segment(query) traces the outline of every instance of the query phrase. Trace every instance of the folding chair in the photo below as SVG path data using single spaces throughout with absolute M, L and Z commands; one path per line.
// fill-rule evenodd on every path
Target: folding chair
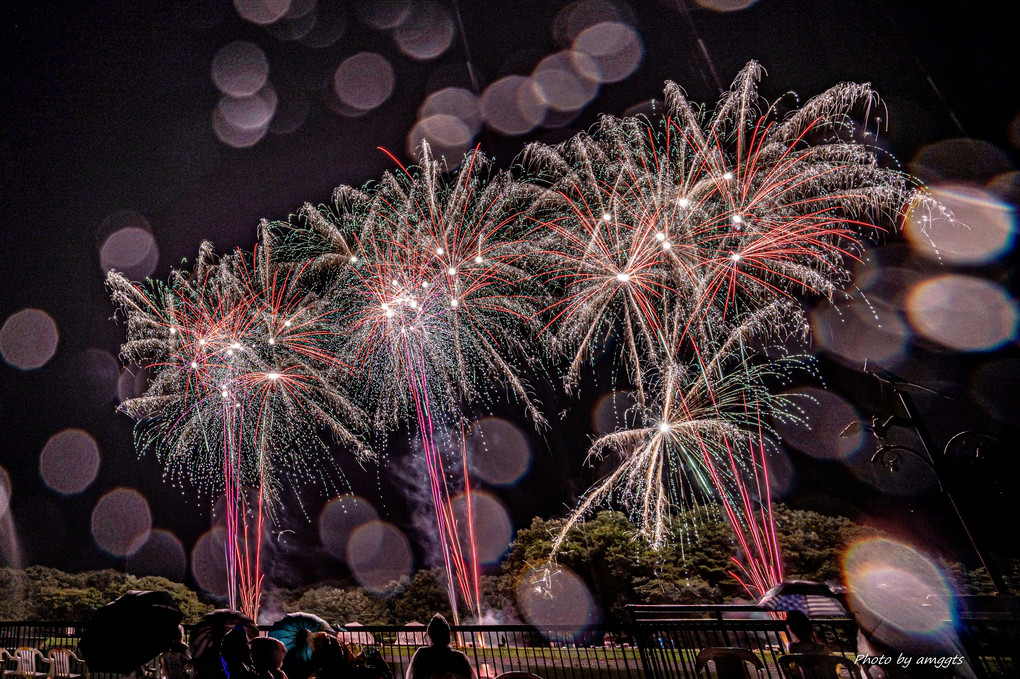
M 760 677 L 765 664 L 753 653 L 746 649 L 740 648 L 718 647 L 709 647 L 701 650 L 696 659 L 696 672 L 700 677 L 704 671 L 704 676 L 711 676 L 707 666 L 709 662 L 713 662 L 715 666 L 715 675 L 717 679 L 750 679 L 754 677 Z M 753 674 L 748 668 L 749 664 L 753 669 Z
M 783 674 L 786 679 L 841 679 L 845 677 L 852 679 L 864 679 L 864 675 L 860 667 L 853 662 L 841 656 L 822 654 L 789 654 L 778 658 L 778 664 Z M 841 673 L 841 668 L 846 674 Z

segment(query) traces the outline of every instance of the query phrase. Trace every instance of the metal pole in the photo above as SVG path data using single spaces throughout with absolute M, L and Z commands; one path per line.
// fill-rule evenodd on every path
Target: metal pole
M 998 593 L 1004 595 L 1010 595 L 1010 591 L 997 567 L 972 534 L 958 506 L 953 497 L 943 472 L 947 451 L 943 450 L 942 454 L 937 460 L 932 453 L 934 447 L 929 433 L 924 425 L 919 412 L 910 394 L 892 384 L 892 388 L 898 396 L 911 425 L 916 433 L 942 491 L 948 500 L 963 530 L 979 560 L 991 579 Z

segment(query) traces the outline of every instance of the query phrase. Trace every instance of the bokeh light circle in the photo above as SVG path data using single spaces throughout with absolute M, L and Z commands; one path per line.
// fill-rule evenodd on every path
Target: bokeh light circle
M 105 551 L 114 556 L 126 556 L 136 553 L 148 539 L 153 525 L 148 502 L 137 490 L 126 488 L 116 488 L 102 496 L 95 506 L 91 516 L 91 532 L 96 543 Z
M 252 23 L 260 25 L 269 25 L 284 17 L 290 8 L 291 0 L 233 0 L 234 7 L 240 17 Z
M 201 589 L 215 596 L 226 596 L 227 592 L 226 569 L 226 561 L 224 548 L 228 533 L 224 527 L 216 526 L 202 535 L 198 540 L 192 550 L 191 559 L 191 570 L 196 582 Z
M 425 100 L 419 110 L 419 118 L 424 119 L 434 115 L 447 115 L 457 118 L 470 130 L 472 136 L 480 130 L 482 122 L 480 111 L 480 102 L 479 97 L 469 90 L 458 87 L 445 87 L 430 94 Z
M 360 20 L 373 28 L 380 30 L 389 30 L 403 25 L 407 20 L 411 12 L 411 0 L 362 0 L 354 4 L 354 10 Z
M 288 9 L 281 19 L 266 27 L 267 32 L 282 41 L 297 41 L 307 37 L 318 22 L 318 0 L 292 0 Z
M 459 118 L 444 114 L 435 114 L 419 120 L 408 134 L 408 154 L 417 158 L 423 141 L 427 142 L 434 158 L 446 160 L 446 168 L 452 169 L 460 165 L 464 155 L 472 147 L 473 135 L 468 126 Z
M 632 409 L 636 405 L 636 401 L 632 393 L 627 391 L 614 391 L 600 398 L 592 412 L 591 422 L 593 430 L 600 436 L 636 425 L 636 417 Z
M 118 378 L 117 385 L 117 397 L 120 402 L 139 397 L 145 392 L 148 387 L 148 382 L 149 374 L 147 370 L 138 366 L 127 366 L 121 372 Z
M 50 437 L 40 454 L 39 466 L 41 475 L 46 485 L 52 490 L 63 495 L 73 495 L 84 491 L 95 479 L 98 473 L 101 458 L 98 444 L 90 434 L 80 429 L 66 429 Z
M 89 405 L 105 408 L 116 398 L 117 394 L 120 369 L 117 359 L 106 350 L 91 348 L 78 354 L 76 369 L 82 378 L 80 388 L 82 399 Z
M 929 185 L 947 181 L 984 182 L 996 175 L 1014 169 L 1007 154 L 992 143 L 983 140 L 970 138 L 943 139 L 923 147 L 910 161 L 909 166 L 911 173 Z
M 348 542 L 346 553 L 347 562 L 359 584 L 368 589 L 379 592 L 387 590 L 402 578 L 410 575 L 412 568 L 412 556 L 410 547 L 406 537 L 395 525 L 377 520 L 362 525 L 355 529 Z
M 310 16 L 314 15 L 315 22 L 310 31 L 299 39 L 302 44 L 314 49 L 321 49 L 329 47 L 337 43 L 344 34 L 347 27 L 347 16 L 346 9 L 343 4 L 330 2 L 319 4 Z
M 491 83 L 482 94 L 480 108 L 482 116 L 490 128 L 504 135 L 518 135 L 527 133 L 541 124 L 545 117 L 547 108 L 541 99 L 531 78 L 517 75 L 510 75 Z
M 187 566 L 187 557 L 181 541 L 171 532 L 161 529 L 155 529 L 151 533 L 147 541 L 133 554 L 128 557 L 126 564 L 127 569 L 130 573 L 143 576 L 147 575 L 160 576 L 179 582 L 183 580 Z
M 488 484 L 505 486 L 514 484 L 524 476 L 529 469 L 531 460 L 531 450 L 526 436 L 517 426 L 501 418 L 489 417 L 476 421 L 468 432 L 467 443 L 470 457 L 471 471 Z
M 877 451 L 876 445 L 874 441 L 845 462 L 850 471 L 857 478 L 876 489 L 884 495 L 900 497 L 916 497 L 938 490 L 937 481 L 930 469 L 921 459 L 903 450 L 896 448 L 886 449 L 881 456 L 872 459 Z
M 942 345 L 958 351 L 980 351 L 993 349 L 1014 338 L 1017 330 L 1018 314 L 1016 302 L 997 284 L 988 280 L 960 275 L 944 275 L 924 281 L 913 288 L 907 298 L 907 314 L 912 327 L 923 336 Z
M 825 301 L 810 314 L 810 324 L 814 340 L 827 354 L 853 367 L 860 367 L 866 362 L 870 365 L 892 367 L 904 358 L 909 336 L 909 329 L 896 310 L 876 301 L 869 303 L 859 299 L 848 303 L 834 306 Z
M 758 0 L 696 0 L 697 5 L 710 10 L 722 13 L 740 11 L 746 9 L 755 4 Z
M 555 111 L 577 111 L 589 103 L 598 92 L 599 83 L 590 75 L 599 68 L 587 54 L 568 50 L 551 55 L 540 62 L 533 71 L 532 77 L 541 101 Z
M 378 520 L 378 515 L 374 507 L 365 499 L 354 495 L 347 494 L 331 499 L 321 511 L 318 522 L 318 530 L 321 543 L 328 553 L 339 559 L 346 558 L 348 542 L 356 529 L 365 524 Z
M 579 34 L 589 27 L 606 22 L 619 22 L 633 25 L 634 21 L 633 11 L 624 3 L 611 0 L 575 0 L 559 10 L 553 20 L 552 27 L 553 37 L 557 44 L 564 45 L 570 44 Z
M 299 94 L 281 102 L 268 130 L 273 134 L 282 135 L 292 134 L 302 127 L 307 120 L 311 111 L 311 103 L 307 97 Z
M 221 93 L 233 97 L 247 97 L 255 94 L 267 84 L 269 72 L 269 63 L 264 51 L 255 44 L 245 41 L 236 41 L 221 48 L 214 56 L 211 67 L 211 76 L 214 83 Z
M 56 323 L 45 311 L 28 307 L 9 316 L 0 329 L 0 353 L 8 364 L 21 370 L 32 370 L 40 368 L 48 362 L 56 352 L 59 340 L 59 334 Z
M 797 477 L 796 470 L 787 452 L 782 447 L 768 452 L 767 472 L 771 495 L 774 500 L 781 500 L 794 489 Z
M 595 621 L 596 616 L 593 598 L 582 578 L 563 566 L 546 564 L 531 568 L 519 581 L 516 590 L 516 598 L 521 611 L 527 622 L 540 629 L 551 626 L 562 626 L 577 632 Z
M 457 525 L 462 527 L 473 526 L 477 561 L 482 564 L 492 564 L 498 562 L 508 549 L 513 537 L 512 523 L 506 509 L 500 501 L 491 494 L 481 491 L 473 491 L 470 495 L 471 500 L 472 522 L 468 521 L 467 494 L 460 494 L 451 499 L 451 504 Z M 460 529 L 461 547 L 466 559 L 470 560 L 472 556 L 470 541 L 470 534 L 465 528 Z
M 624 23 L 608 21 L 587 28 L 578 35 L 573 44 L 573 51 L 586 55 L 589 59 L 582 61 L 577 59 L 574 63 L 587 67 L 584 74 L 589 79 L 602 83 L 611 83 L 620 81 L 631 75 L 640 65 L 644 51 L 643 42 L 635 29 Z
M 389 62 L 379 54 L 368 52 L 361 52 L 344 60 L 335 71 L 333 81 L 334 92 L 344 105 L 361 112 L 373 110 L 385 102 L 392 94 L 395 83 L 394 72 Z
M 218 139 L 223 143 L 237 149 L 250 148 L 263 139 L 269 130 L 269 124 L 261 126 L 248 128 L 235 125 L 225 117 L 223 107 L 219 106 L 214 107 L 212 118 L 212 128 Z
M 905 234 L 914 249 L 930 257 L 958 264 L 979 264 L 997 260 L 1012 247 L 1016 230 L 1014 208 L 990 193 L 970 186 L 949 186 L 931 188 L 931 197 L 947 209 L 949 214 L 925 209 L 925 201 L 916 201 L 908 212 L 904 228 Z
M 941 573 L 929 558 L 910 547 L 886 538 L 873 538 L 853 544 L 844 555 L 843 566 L 849 592 L 848 601 L 864 628 L 873 630 L 881 623 L 911 634 L 928 634 L 950 625 L 952 616 L 947 602 L 951 593 Z
M 141 280 L 151 275 L 158 264 L 159 252 L 154 236 L 145 228 L 138 226 L 128 226 L 111 233 L 104 242 L 100 250 L 100 263 L 104 274 L 112 269 L 121 273 L 130 280 Z
M 801 421 L 790 419 L 776 420 L 775 427 L 786 443 L 813 457 L 821 459 L 845 459 L 857 451 L 865 440 L 865 430 L 860 424 L 860 416 L 849 402 L 833 392 L 814 387 L 803 387 L 784 394 L 794 406 L 792 414 Z M 849 425 L 857 423 L 851 430 L 843 434 Z
M 12 494 L 12 488 L 9 474 L 3 466 L 0 466 L 0 520 L 6 517 L 10 507 L 10 502 Z
M 431 60 L 443 54 L 451 45 L 454 37 L 454 22 L 449 12 L 441 4 L 428 0 L 424 0 L 413 5 L 405 20 L 393 30 L 394 40 L 402 53 L 415 60 Z
M 228 124 L 232 127 L 241 130 L 260 130 L 267 127 L 275 115 L 278 103 L 278 96 L 275 90 L 271 85 L 267 85 L 256 93 L 250 96 L 241 97 L 225 96 L 220 99 L 217 105 L 218 114 Z

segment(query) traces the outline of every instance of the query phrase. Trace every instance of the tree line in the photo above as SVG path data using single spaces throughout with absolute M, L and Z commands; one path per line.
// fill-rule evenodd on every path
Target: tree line
M 571 529 L 561 546 L 556 563 L 570 569 L 584 581 L 604 621 L 627 621 L 625 606 L 632 603 L 669 603 L 692 604 L 721 603 L 747 596 L 729 573 L 734 569 L 733 557 L 740 558 L 732 531 L 716 507 L 709 506 L 673 517 L 673 539 L 656 551 L 639 538 L 632 522 L 621 512 L 604 511 Z M 185 624 L 194 623 L 205 613 L 223 604 L 183 585 L 157 576 L 142 577 L 109 570 L 68 573 L 42 566 L 31 566 L 21 570 L 0 567 L 0 620 L 78 621 L 86 619 L 91 611 L 131 589 L 168 590 L 182 608 Z M 339 581 L 295 589 L 268 589 L 262 605 L 267 618 L 297 611 L 311 612 L 339 626 L 352 621 L 367 625 L 405 624 L 412 621 L 425 622 L 436 612 L 453 617 L 446 593 L 445 571 L 424 568 L 378 592 Z M 844 518 L 776 505 L 773 511 L 786 577 L 833 583 L 841 580 L 840 557 L 850 543 L 880 533 Z M 482 576 L 481 590 L 486 622 L 510 624 L 524 621 L 517 604 L 517 588 L 527 571 L 548 562 L 552 543 L 563 521 L 535 518 L 529 527 L 519 530 L 496 572 Z M 968 570 L 961 564 L 942 561 L 939 566 L 958 592 L 972 595 L 995 592 L 984 572 Z

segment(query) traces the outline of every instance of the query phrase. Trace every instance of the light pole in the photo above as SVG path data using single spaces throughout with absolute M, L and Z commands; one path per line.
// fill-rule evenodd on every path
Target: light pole
M 915 386 L 886 371 L 869 371 L 865 366 L 865 372 L 873 376 L 881 383 L 889 386 L 897 396 L 907 418 L 891 417 L 884 422 L 881 429 L 876 426 L 875 435 L 882 443 L 872 457 L 872 461 L 884 464 L 895 472 L 895 456 L 897 452 L 906 453 L 925 464 L 933 473 L 941 492 L 945 495 L 974 551 L 991 579 L 998 593 L 1008 595 L 1010 591 L 994 562 L 971 532 L 959 508 L 947 483 L 946 464 L 951 448 L 958 442 L 965 442 L 969 437 L 986 436 L 969 430 L 961 431 L 950 438 L 938 458 L 931 453 L 935 448 L 930 434 L 925 426 L 912 396 L 904 387 Z M 887 443 L 884 430 L 887 426 L 903 426 L 912 428 L 921 444 L 921 452 L 907 446 Z

